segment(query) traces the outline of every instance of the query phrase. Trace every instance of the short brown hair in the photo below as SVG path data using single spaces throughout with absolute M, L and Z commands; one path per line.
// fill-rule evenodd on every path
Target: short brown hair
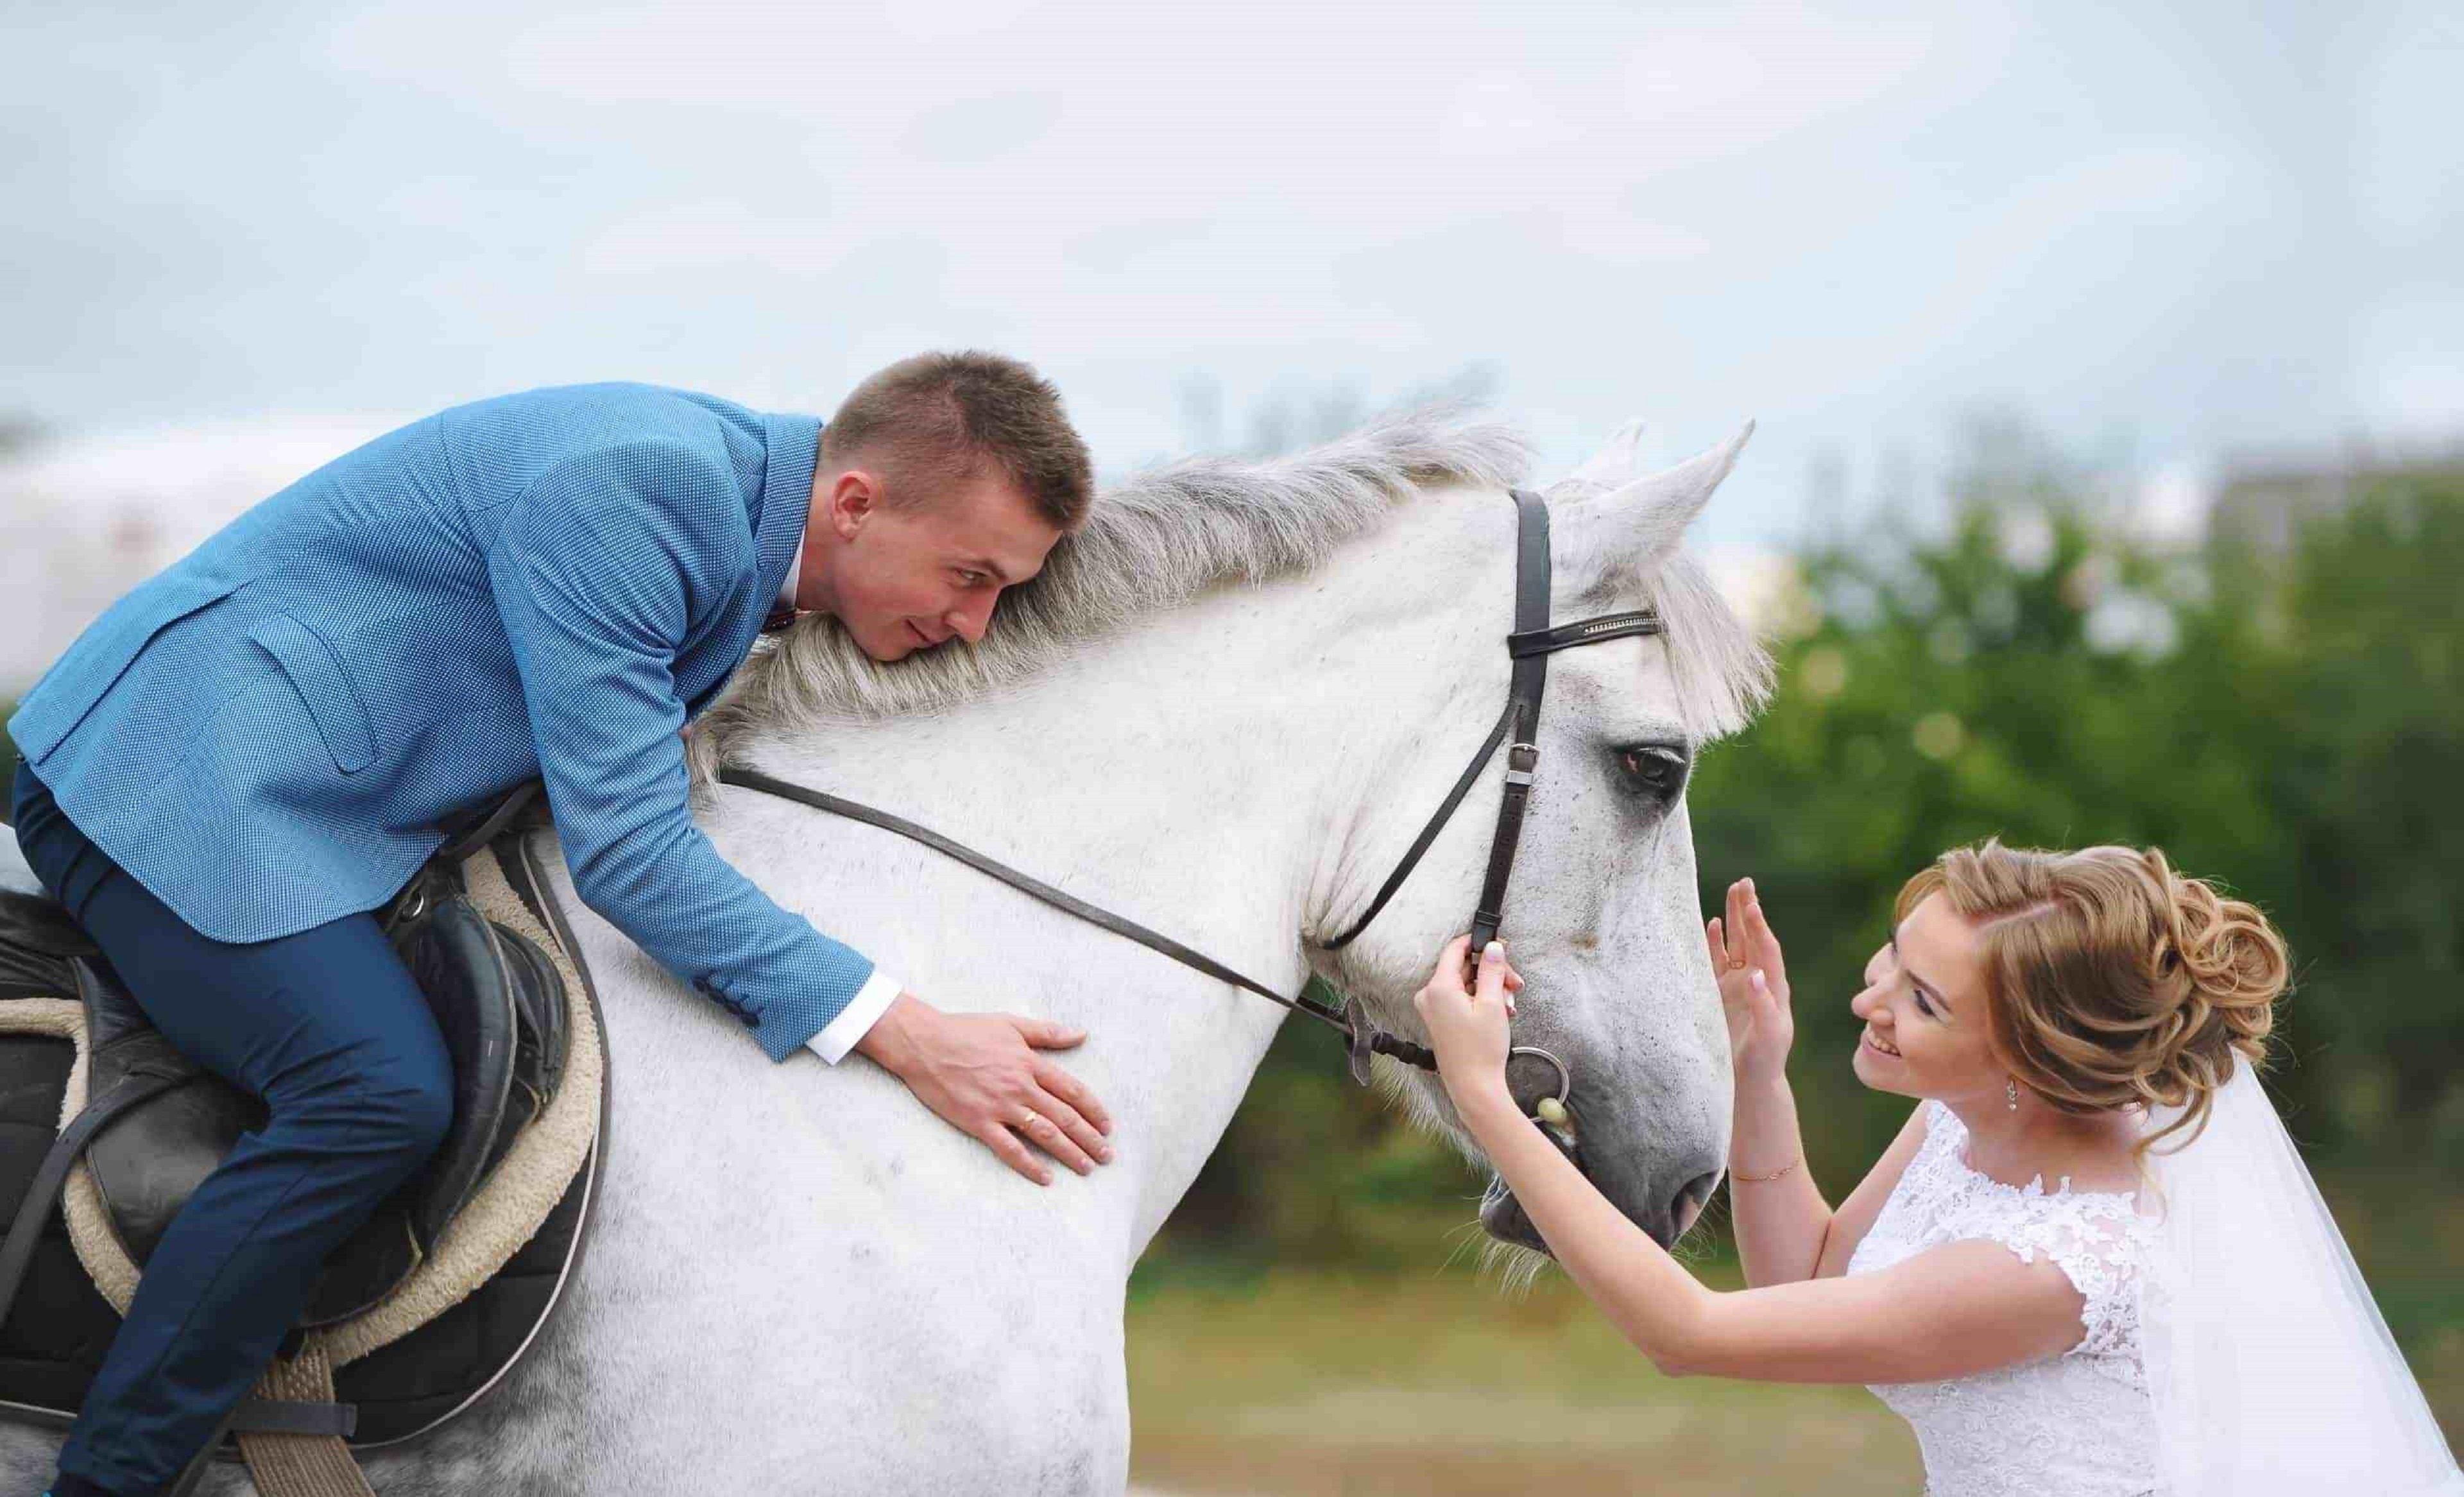
M 2236 1054 L 2248 1065 L 2261 1061 L 2289 972 L 2286 943 L 2258 909 L 2172 869 L 2162 851 L 2105 845 L 2069 852 L 2016 849 L 1991 841 L 1950 850 L 1906 882 L 1896 904 L 1899 919 L 1934 892 L 1977 929 L 1985 953 L 1989 1035 L 1999 1057 L 2018 1080 L 2057 1110 L 2078 1113 L 2148 1104 L 2180 1107 L 2180 1117 L 2140 1148 L 2169 1133 L 2203 1129 L 2212 1094 L 2230 1079 Z
M 1070 425 L 1056 388 L 1023 363 L 987 351 L 931 352 L 904 359 L 871 375 L 848 394 L 823 431 L 823 451 L 833 461 L 869 450 L 887 459 L 885 503 L 915 503 L 935 486 L 973 475 L 988 461 L 1004 473 L 1045 522 L 1066 532 L 1082 524 L 1093 492 L 1091 462 L 1084 441 Z

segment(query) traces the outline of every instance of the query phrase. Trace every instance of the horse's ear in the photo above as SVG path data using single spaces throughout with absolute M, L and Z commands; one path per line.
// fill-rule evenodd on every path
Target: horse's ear
M 1749 421 L 1732 439 L 1664 472 L 1628 482 L 1610 493 L 1571 509 L 1566 516 L 1557 555 L 1568 581 L 1585 594 L 1615 595 L 1651 572 L 1671 552 L 1729 471 L 1755 427 Z
M 1604 448 L 1568 476 L 1566 483 L 1612 490 L 1637 478 L 1636 465 L 1639 443 L 1646 425 L 1639 416 L 1622 425 Z

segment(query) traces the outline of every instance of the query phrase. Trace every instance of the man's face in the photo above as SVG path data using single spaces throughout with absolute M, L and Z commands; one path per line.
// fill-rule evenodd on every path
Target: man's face
M 879 470 L 858 464 L 818 474 L 797 598 L 798 606 L 829 611 L 871 658 L 890 662 L 957 636 L 971 645 L 982 636 L 1001 591 L 1036 574 L 1061 533 L 1040 518 L 1007 477 L 996 468 L 944 485 L 910 507 L 885 508 Z

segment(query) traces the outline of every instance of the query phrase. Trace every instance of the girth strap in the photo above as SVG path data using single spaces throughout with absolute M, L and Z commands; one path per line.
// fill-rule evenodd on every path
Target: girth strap
M 358 1429 L 358 1406 L 350 1403 L 252 1397 L 244 1399 L 235 1407 L 229 1428 L 236 1434 L 256 1433 L 349 1439 Z
M 374 1493 L 341 1437 L 329 1429 L 317 1433 L 280 1431 L 236 1420 L 232 1426 L 260 1497 L 374 1497 Z M 277 1359 L 266 1369 L 257 1385 L 259 1418 L 274 1419 L 269 1407 L 305 1414 L 299 1405 L 336 1407 L 333 1366 L 321 1340 L 311 1333 L 296 1357 Z

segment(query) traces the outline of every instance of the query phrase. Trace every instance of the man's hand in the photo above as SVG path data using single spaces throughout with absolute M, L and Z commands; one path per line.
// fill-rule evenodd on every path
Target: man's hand
M 902 991 L 854 1048 L 897 1075 L 925 1105 L 957 1129 L 982 1142 L 1014 1170 L 1040 1184 L 1050 1183 L 1050 1171 L 1028 1144 L 1084 1175 L 1111 1158 L 1110 1116 L 1089 1089 L 1038 1051 L 1074 1047 L 1085 1040 L 1084 1032 L 1041 1020 L 996 1014 L 945 1014 L 913 995 Z

